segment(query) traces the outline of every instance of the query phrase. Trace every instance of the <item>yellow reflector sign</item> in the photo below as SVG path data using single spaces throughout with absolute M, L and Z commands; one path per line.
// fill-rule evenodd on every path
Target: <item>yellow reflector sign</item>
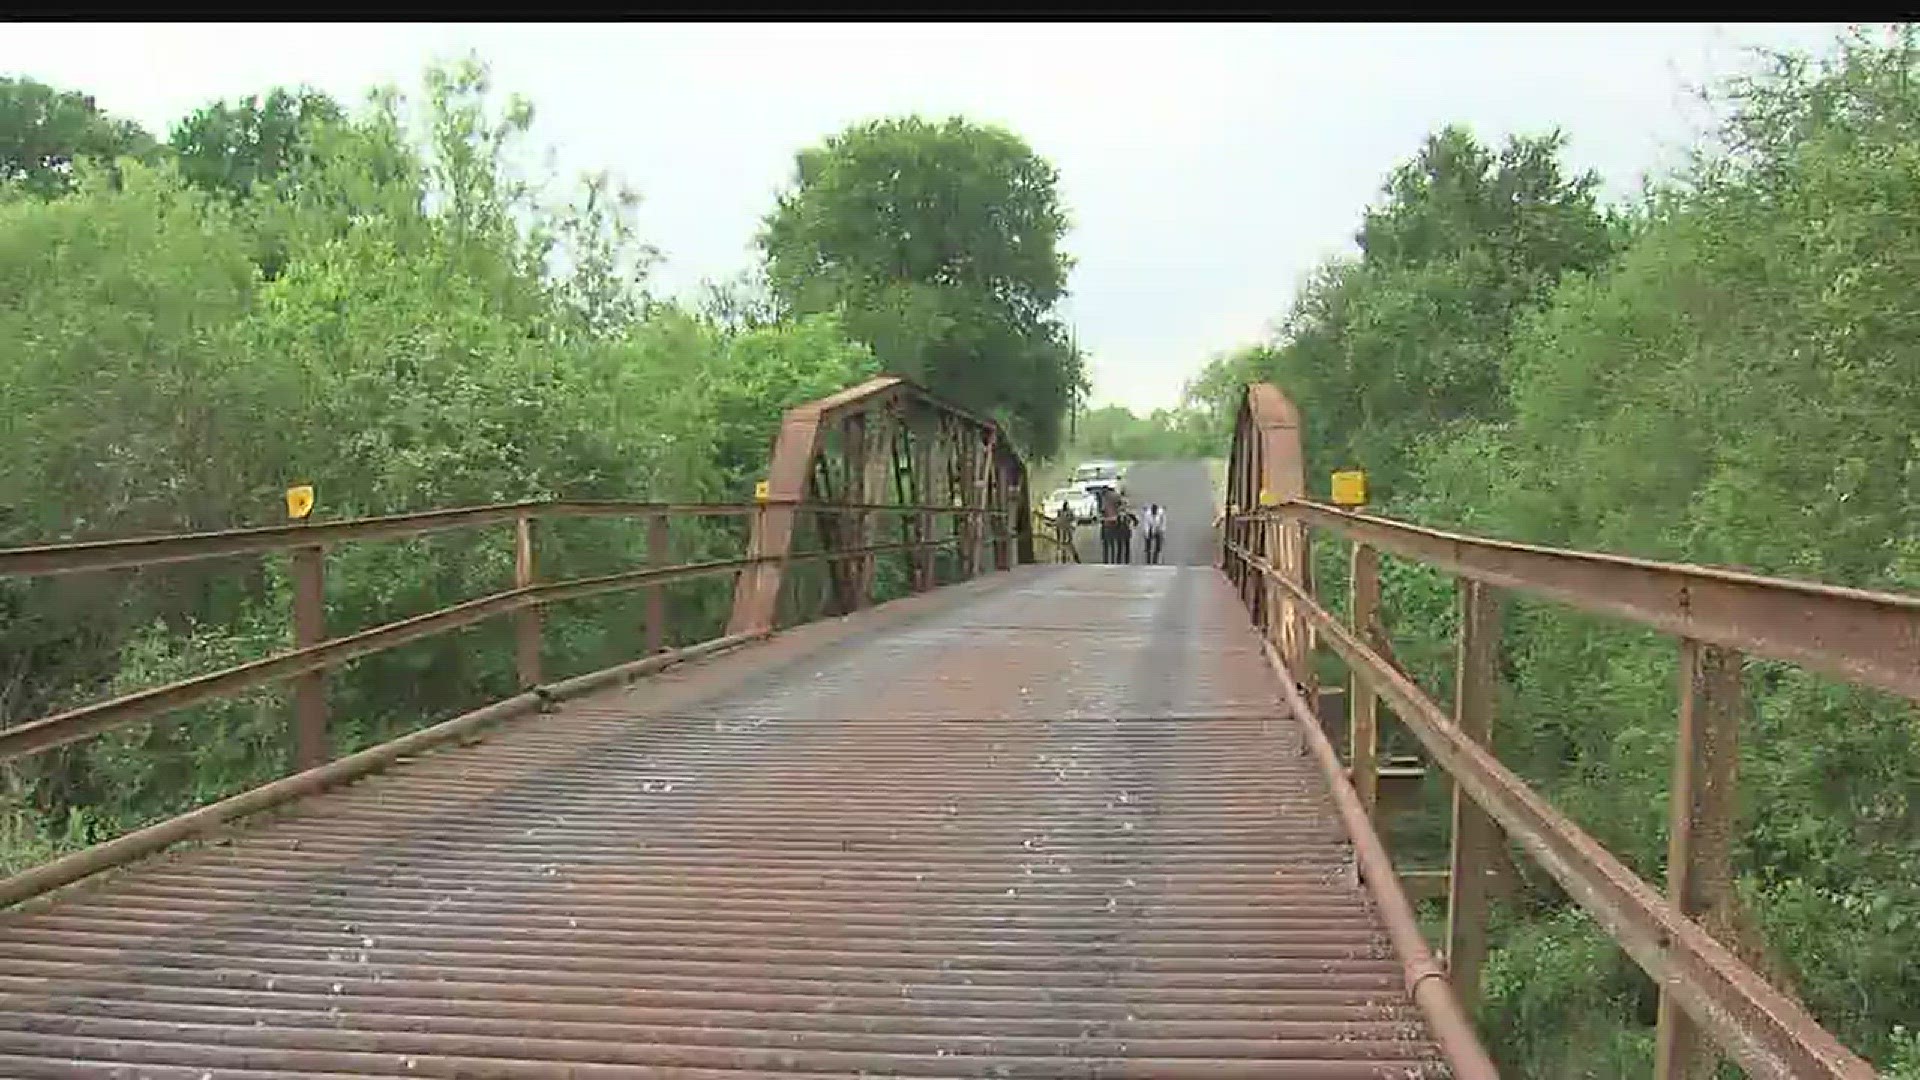
M 768 501 L 770 498 L 770 484 L 768 480 L 763 479 L 756 482 L 754 496 L 757 501 Z
M 1333 472 L 1331 480 L 1331 490 L 1332 500 L 1335 504 L 1343 506 L 1364 506 L 1367 500 L 1366 479 L 1364 471 L 1356 470 Z
M 1270 507 L 1279 505 L 1280 499 L 1275 494 L 1266 489 L 1262 489 L 1259 494 L 1259 504 L 1264 507 Z
M 285 494 L 288 517 L 297 520 L 307 518 L 312 511 L 315 501 L 315 491 L 312 485 L 302 485 L 288 488 Z

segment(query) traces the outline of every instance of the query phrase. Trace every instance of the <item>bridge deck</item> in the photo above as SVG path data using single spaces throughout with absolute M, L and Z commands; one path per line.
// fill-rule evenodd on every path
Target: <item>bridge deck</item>
M 239 830 L 225 842 L 153 861 L 0 922 L 0 1075 L 199 1077 L 317 1075 L 558 1077 L 739 1075 L 737 1071 L 992 1077 L 1137 1076 L 1413 1077 L 1443 1074 L 1316 774 L 1228 586 L 1209 567 L 1030 567 L 817 626 L 511 724 L 484 741 L 412 762 Z

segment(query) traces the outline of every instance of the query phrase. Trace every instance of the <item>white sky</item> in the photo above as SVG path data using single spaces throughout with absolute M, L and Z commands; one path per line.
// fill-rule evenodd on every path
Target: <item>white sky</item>
M 1823 46 L 1838 25 L 1124 25 L 350 25 L 28 25 L 0 24 L 0 70 L 93 94 L 101 106 L 163 135 L 170 122 L 206 102 L 304 82 L 352 103 L 383 81 L 413 90 L 426 63 L 476 50 L 492 67 L 498 89 L 526 94 L 536 104 L 535 142 L 555 149 L 566 173 L 608 167 L 642 193 L 641 230 L 666 256 L 655 287 L 677 294 L 750 265 L 752 233 L 790 171 L 794 151 L 858 120 L 897 113 L 952 114 L 1008 125 L 1057 166 L 1073 222 L 1069 317 L 1093 362 L 1094 400 L 1145 409 L 1175 403 L 1182 383 L 1213 353 L 1262 337 L 1316 261 L 1345 247 L 1388 170 L 1442 123 L 1465 122 L 1484 140 L 1559 126 L 1569 133 L 1572 164 L 1599 170 L 1613 196 L 1634 192 L 1643 173 L 1670 165 L 1704 118 L 1688 87 L 1746 65 L 1746 44 Z

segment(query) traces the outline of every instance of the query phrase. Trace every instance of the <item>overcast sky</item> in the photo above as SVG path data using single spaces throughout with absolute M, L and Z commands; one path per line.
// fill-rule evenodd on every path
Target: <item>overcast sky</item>
M 1211 354 L 1262 337 L 1314 263 L 1344 248 L 1387 171 L 1438 125 L 1463 121 L 1485 140 L 1559 126 L 1569 134 L 1571 162 L 1600 171 L 1612 196 L 1633 193 L 1644 173 L 1670 165 L 1704 119 L 1688 88 L 1747 65 L 1745 45 L 1824 46 L 1837 25 L 1103 25 L 364 25 L 14 25 L 0 26 L 0 70 L 93 94 L 101 106 L 162 134 L 173 120 L 208 100 L 304 82 L 350 102 L 385 81 L 413 88 L 425 63 L 475 50 L 493 69 L 498 87 L 530 96 L 536 107 L 535 137 L 568 172 L 609 167 L 644 195 L 640 226 L 666 256 L 655 287 L 677 294 L 750 265 L 752 234 L 800 148 L 863 118 L 911 112 L 960 115 L 1010 126 L 1060 169 L 1062 196 L 1073 217 L 1070 319 L 1093 362 L 1095 400 L 1143 409 L 1176 403 L 1181 385 Z

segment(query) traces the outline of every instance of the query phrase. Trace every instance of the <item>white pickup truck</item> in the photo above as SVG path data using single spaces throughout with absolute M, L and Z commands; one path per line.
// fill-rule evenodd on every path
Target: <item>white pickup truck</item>
M 1111 461 L 1091 461 L 1077 466 L 1069 479 L 1069 485 L 1077 489 L 1091 493 L 1095 489 L 1103 487 L 1110 488 L 1120 495 L 1125 495 L 1125 469 L 1120 463 Z
M 1093 494 L 1079 487 L 1062 487 L 1050 493 L 1042 503 L 1042 512 L 1049 517 L 1057 517 L 1063 512 L 1069 514 L 1076 524 L 1087 524 L 1096 520 L 1098 513 L 1097 502 Z

